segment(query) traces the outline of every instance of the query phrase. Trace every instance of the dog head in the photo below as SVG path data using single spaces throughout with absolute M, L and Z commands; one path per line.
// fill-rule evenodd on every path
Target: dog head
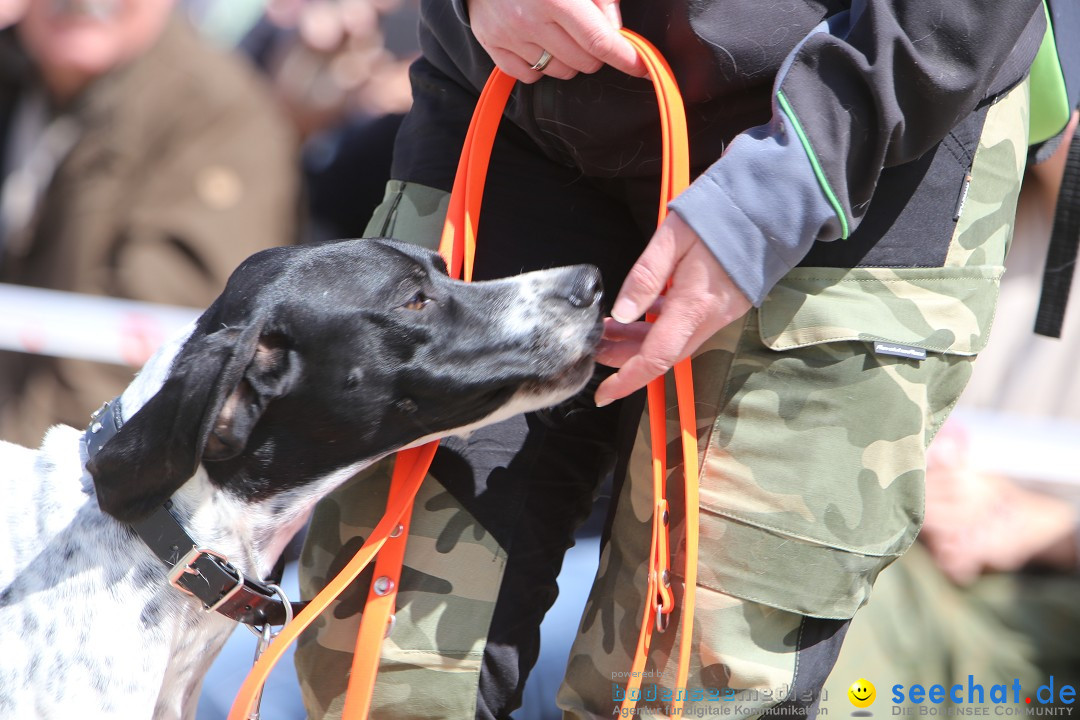
M 600 274 L 590 266 L 552 269 L 495 281 L 466 284 L 450 279 L 438 254 L 389 240 L 356 240 L 324 245 L 276 248 L 253 255 L 236 270 L 223 293 L 201 317 L 161 377 L 143 380 L 155 384 L 152 394 L 143 388 L 133 415 L 89 463 L 101 509 L 123 521 L 137 520 L 165 501 L 203 465 L 212 483 L 245 499 L 261 500 L 405 447 L 560 402 L 580 390 L 592 372 L 592 352 L 599 337 Z

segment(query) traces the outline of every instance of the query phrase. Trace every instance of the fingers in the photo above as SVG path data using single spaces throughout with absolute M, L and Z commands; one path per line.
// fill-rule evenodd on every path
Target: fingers
M 620 6 L 619 4 L 620 0 L 594 0 L 597 6 L 614 28 L 619 29 L 623 28 Z
M 561 0 L 521 0 L 511 3 L 506 0 L 469 0 L 469 10 L 472 29 L 477 39 L 500 68 L 522 82 L 532 83 L 544 75 L 568 80 L 578 72 L 593 73 L 606 63 L 626 72 L 641 76 L 645 74 L 645 67 L 631 44 L 619 34 L 615 21 L 620 22 L 617 0 Z M 532 69 L 545 49 L 554 57 L 542 72 Z
M 733 282 L 711 252 L 684 221 L 673 213 L 662 224 L 627 277 L 613 307 L 612 320 L 605 325 L 604 341 L 599 349 L 598 360 L 620 369 L 599 385 L 595 395 L 596 405 L 601 406 L 628 395 L 669 370 L 677 362 L 689 356 L 713 334 L 748 310 L 751 304 Z M 633 322 L 650 307 L 659 313 L 654 324 Z M 660 303 L 659 296 L 670 278 L 670 288 Z
M 648 322 L 641 322 L 626 324 L 620 323 L 608 317 L 604 322 L 604 333 L 596 351 L 596 360 L 604 365 L 619 368 L 640 351 L 641 345 L 651 326 Z
M 528 61 L 513 52 L 499 48 L 488 49 L 489 54 L 499 68 L 519 81 L 528 84 L 534 83 L 546 75 L 562 79 L 570 79 L 579 72 L 553 57 L 543 72 L 533 70 L 531 66 L 542 56 L 543 50 L 536 46 L 535 53 L 536 60 Z
M 710 313 L 710 304 L 701 302 L 699 298 L 679 297 L 674 287 L 665 301 L 664 311 L 653 324 L 636 323 L 625 332 L 626 339 L 605 350 L 605 356 L 600 362 L 619 366 L 619 371 L 606 379 L 598 388 L 595 395 L 596 405 L 601 406 L 626 396 L 643 387 L 651 380 L 664 374 L 679 361 L 687 357 L 725 324 L 720 313 Z M 633 337 L 641 333 L 645 335 L 639 342 Z
M 547 69 L 548 71 L 557 62 L 564 64 L 576 71 L 588 74 L 596 72 L 603 66 L 604 62 L 585 51 L 563 27 L 553 23 L 544 35 L 543 48 L 550 52 L 553 58 Z M 549 71 L 544 74 L 553 74 Z
M 603 336 L 597 347 L 596 354 L 597 361 L 607 366 L 619 368 L 631 357 L 641 351 L 641 344 L 652 327 L 651 323 L 642 321 L 626 324 L 617 321 L 612 318 L 605 318 Z M 647 313 L 653 316 L 661 314 L 663 310 L 665 297 L 661 296 L 648 308 Z
M 604 7 L 588 3 L 575 6 L 578 11 L 563 16 L 558 22 L 574 40 L 582 50 L 592 57 L 621 71 L 641 78 L 647 74 L 646 67 L 629 41 L 619 33 L 622 18 L 618 16 L 618 2 L 607 0 L 598 3 Z

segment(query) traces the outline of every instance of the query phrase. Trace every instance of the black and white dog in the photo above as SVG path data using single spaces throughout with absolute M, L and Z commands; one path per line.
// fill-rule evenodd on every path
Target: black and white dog
M 372 461 L 403 447 L 472 429 L 517 413 L 555 404 L 581 390 L 593 370 L 592 353 L 600 333 L 599 274 L 589 266 L 549 270 L 475 285 L 451 281 L 436 254 L 387 240 L 358 240 L 318 246 L 269 249 L 250 258 L 234 273 L 222 295 L 183 336 L 159 350 L 119 399 L 86 433 L 61 425 L 50 430 L 38 451 L 0 442 L 0 719 L 75 718 L 192 718 L 203 676 L 239 618 L 257 624 L 271 618 L 260 603 L 259 584 L 317 500 Z M 176 536 L 226 557 L 185 546 Z M 156 528 L 158 515 L 176 528 Z

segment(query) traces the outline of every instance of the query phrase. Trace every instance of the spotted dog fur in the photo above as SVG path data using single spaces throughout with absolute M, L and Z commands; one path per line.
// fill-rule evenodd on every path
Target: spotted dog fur
M 166 569 L 128 526 L 170 497 L 189 534 L 201 545 L 226 554 L 244 573 L 263 578 L 317 500 L 363 467 L 389 452 L 562 401 L 582 388 L 592 371 L 592 352 L 599 335 L 599 273 L 585 266 L 538 272 L 504 280 L 466 285 L 449 279 L 438 255 L 387 240 L 357 240 L 322 246 L 272 249 L 251 257 L 235 272 L 223 294 L 191 327 L 155 355 L 122 396 L 124 426 L 88 464 L 82 432 L 62 425 L 51 429 L 38 450 L 0 443 L 0 717 L 17 719 L 75 717 L 164 720 L 193 717 L 202 679 L 234 625 L 167 584 Z

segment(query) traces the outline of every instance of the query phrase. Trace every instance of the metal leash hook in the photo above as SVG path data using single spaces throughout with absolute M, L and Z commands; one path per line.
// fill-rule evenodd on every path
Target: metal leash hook
M 281 629 L 275 631 L 268 622 L 260 628 L 250 625 L 246 625 L 249 631 L 257 637 L 257 642 L 254 657 L 252 663 L 257 663 L 272 641 L 293 618 L 292 606 L 286 594 L 280 586 L 268 583 L 267 587 L 275 591 L 283 601 L 285 613 L 285 621 Z M 260 688 L 254 699 L 251 712 L 248 716 L 248 720 L 260 720 L 261 714 L 261 702 L 264 688 Z
M 262 627 L 261 632 L 252 626 L 248 626 L 258 637 L 256 648 L 253 660 L 253 665 L 257 662 L 272 640 L 274 635 L 271 626 L 268 624 Z M 263 689 L 260 689 L 255 699 L 252 711 L 248 716 L 249 720 L 260 720 L 261 704 Z

